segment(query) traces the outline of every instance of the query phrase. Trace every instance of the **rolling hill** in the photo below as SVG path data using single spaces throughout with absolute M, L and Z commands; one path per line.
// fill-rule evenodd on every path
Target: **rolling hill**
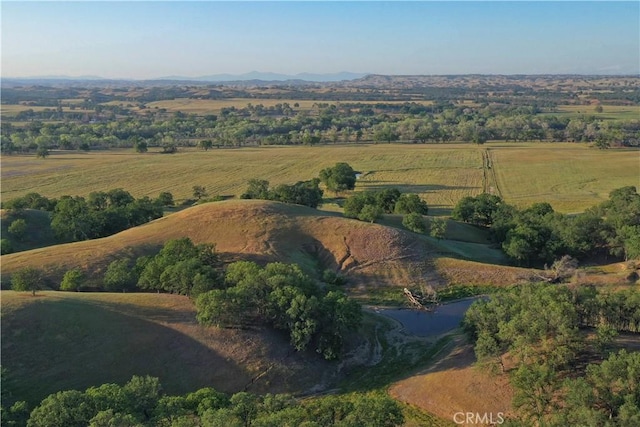
M 263 262 L 277 261 L 298 263 L 312 275 L 327 268 L 342 272 L 349 278 L 354 293 L 369 291 L 378 287 L 393 286 L 401 287 L 424 282 L 437 286 L 451 282 L 434 266 L 433 259 L 444 256 L 451 260 L 446 266 L 467 269 L 474 268 L 452 257 L 468 258 L 470 244 L 477 251 L 492 252 L 486 245 L 445 241 L 441 242 L 403 230 L 344 218 L 338 215 L 301 206 L 254 200 L 232 200 L 196 206 L 105 238 L 59 245 L 2 256 L 2 274 L 6 275 L 25 266 L 44 268 L 55 283 L 67 270 L 78 267 L 86 271 L 90 281 L 98 285 L 109 262 L 121 257 L 154 253 L 168 240 L 186 236 L 196 243 L 214 243 L 224 261 L 247 259 Z M 497 284 L 511 283 L 520 276 L 526 276 L 526 270 L 499 266 L 490 267 L 509 274 L 494 274 Z

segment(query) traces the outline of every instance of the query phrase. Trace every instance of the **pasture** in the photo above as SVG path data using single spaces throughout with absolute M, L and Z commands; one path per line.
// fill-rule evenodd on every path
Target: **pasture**
M 562 105 L 557 107 L 557 112 L 551 114 L 561 117 L 577 118 L 587 116 L 593 116 L 597 119 L 602 120 L 640 120 L 640 105 L 603 105 L 603 111 L 599 113 L 595 111 L 596 105 Z
M 202 99 L 178 98 L 171 100 L 164 100 L 147 103 L 146 107 L 150 109 L 165 109 L 170 112 L 175 112 L 179 111 L 188 114 L 196 114 L 200 115 L 209 114 L 218 114 L 222 108 L 234 107 L 239 109 L 244 108 L 249 104 L 254 106 L 261 105 L 265 107 L 272 107 L 278 104 L 282 104 L 287 103 L 296 110 L 311 110 L 315 104 L 340 104 L 340 101 L 327 101 L 284 99 L 258 98 L 236 98 L 214 99 Z M 345 103 L 352 103 L 375 104 L 382 101 L 341 101 Z M 407 101 L 384 101 L 385 104 L 403 104 Z M 424 105 L 431 105 L 434 101 L 411 101 Z M 293 107 L 297 103 L 299 107 Z
M 246 188 L 248 179 L 266 179 L 273 185 L 311 179 L 318 176 L 320 170 L 340 162 L 347 162 L 361 174 L 355 190 L 373 190 L 396 187 L 402 191 L 418 193 L 428 202 L 431 215 L 445 215 L 463 196 L 474 196 L 486 189 L 502 196 L 507 202 L 523 207 L 535 202 L 549 202 L 558 211 L 568 213 L 581 211 L 605 200 L 612 189 L 630 185 L 639 186 L 639 151 L 631 149 L 598 150 L 583 144 L 557 143 L 489 143 L 479 147 L 469 144 L 409 145 L 405 144 L 364 144 L 253 148 L 200 150 L 184 149 L 173 155 L 154 152 L 138 154 L 130 150 L 95 151 L 87 153 L 55 151 L 47 159 L 38 159 L 33 155 L 1 156 L 2 199 L 7 200 L 34 191 L 48 197 L 59 197 L 63 195 L 87 195 L 93 191 L 124 188 L 137 197 L 145 196 L 156 197 L 161 191 L 170 191 L 178 201 L 191 198 L 193 185 L 204 185 L 210 196 L 238 197 Z M 487 166 L 485 150 L 489 153 L 491 168 Z

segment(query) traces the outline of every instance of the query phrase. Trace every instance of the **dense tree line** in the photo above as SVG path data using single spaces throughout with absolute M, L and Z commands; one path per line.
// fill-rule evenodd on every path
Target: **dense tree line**
M 345 216 L 349 218 L 355 218 L 365 221 L 373 222 L 378 219 L 384 214 L 413 214 L 426 215 L 428 212 L 428 206 L 417 194 L 409 193 L 401 193 L 396 187 L 382 190 L 358 192 L 348 197 L 344 202 L 343 207 Z
M 243 327 L 255 324 L 268 324 L 288 332 L 292 344 L 296 350 L 303 350 L 311 346 L 326 359 L 336 359 L 340 354 L 346 334 L 356 330 L 360 322 L 361 316 L 360 306 L 336 287 L 328 285 L 320 287 L 297 266 L 278 263 L 269 263 L 263 268 L 252 262 L 240 261 L 229 265 L 225 273 L 224 287 L 201 294 L 196 301 L 198 322 L 225 327 Z
M 472 106 L 443 102 L 428 106 L 410 102 L 403 104 L 384 104 L 347 103 L 338 105 L 317 103 L 310 111 L 293 107 L 286 103 L 267 107 L 249 104 L 244 108 L 224 107 L 218 115 L 198 115 L 143 109 L 141 114 L 114 110 L 115 106 L 94 105 L 90 116 L 85 112 L 80 120 L 75 115 L 62 122 L 51 112 L 24 112 L 20 120 L 28 120 L 25 126 L 14 126 L 10 123 L 2 123 L 2 153 L 33 152 L 40 148 L 49 148 L 84 150 L 101 148 L 136 147 L 142 144 L 148 147 L 165 147 L 196 146 L 202 141 L 211 141 L 211 147 L 235 147 L 249 145 L 312 145 L 322 143 L 357 143 L 363 141 L 386 143 L 398 141 L 418 143 L 457 141 L 483 143 L 489 140 L 512 141 L 561 141 L 594 143 L 602 149 L 612 145 L 637 146 L 640 142 L 640 120 L 603 120 L 591 106 L 592 112 L 573 118 L 541 113 L 538 107 L 487 103 Z M 53 119 L 57 122 L 44 122 Z
M 316 178 L 308 181 L 300 181 L 292 185 L 286 184 L 281 184 L 272 188 L 269 187 L 269 182 L 265 180 L 252 179 L 248 181 L 248 188 L 241 196 L 242 199 L 258 199 L 278 201 L 284 203 L 304 205 L 314 208 L 321 204 L 323 192 L 319 187 L 320 180 Z
M 63 196 L 59 199 L 49 199 L 37 193 L 30 193 L 22 197 L 3 202 L 3 208 L 12 210 L 33 209 L 51 212 L 51 227 L 57 239 L 62 242 L 70 242 L 105 237 L 163 216 L 163 208 L 170 198 L 170 193 L 162 193 L 157 199 L 153 200 L 148 197 L 136 199 L 128 192 L 122 189 L 113 189 L 108 191 L 93 192 L 86 198 L 78 196 Z
M 9 426 L 48 427 L 103 427 L 112 426 L 123 427 L 164 426 L 169 427 L 190 426 L 250 427 L 287 426 L 326 427 L 334 426 L 349 427 L 391 427 L 401 425 L 404 421 L 400 406 L 392 399 L 382 393 L 357 394 L 321 397 L 302 401 L 285 394 L 275 394 L 257 395 L 245 392 L 228 395 L 211 388 L 205 388 L 183 395 L 166 395 L 158 378 L 135 376 L 123 386 L 111 383 L 90 387 L 83 392 L 75 390 L 61 391 L 48 396 L 30 412 L 25 402 L 17 402 L 9 408 L 3 408 L 3 425 Z
M 546 425 L 554 426 L 575 425 L 635 425 L 640 419 L 640 353 L 621 351 L 614 353 L 607 350 L 618 331 L 640 332 L 640 293 L 633 289 L 620 293 L 587 288 L 570 289 L 564 286 L 544 284 L 530 284 L 499 293 L 486 300 L 475 302 L 466 313 L 464 326 L 475 344 L 475 353 L 480 363 L 505 368 L 505 360 L 516 361 L 509 373 L 515 392 L 513 403 L 521 420 L 513 425 Z M 607 360 L 592 364 L 581 370 L 579 361 L 593 352 L 599 353 L 598 358 Z M 592 339 L 579 329 L 596 326 L 596 333 Z
M 542 265 L 566 255 L 581 259 L 607 254 L 620 258 L 629 259 L 640 257 L 640 197 L 635 187 L 629 186 L 613 190 L 610 194 L 608 200 L 580 214 L 574 215 L 565 215 L 555 212 L 549 203 L 537 203 L 525 209 L 520 210 L 503 202 L 498 196 L 487 194 L 461 199 L 452 212 L 452 218 L 480 226 L 490 227 L 492 237 L 512 260 L 522 265 Z

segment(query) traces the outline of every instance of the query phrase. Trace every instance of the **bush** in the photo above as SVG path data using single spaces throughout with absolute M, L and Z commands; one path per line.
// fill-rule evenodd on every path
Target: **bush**
M 42 271 L 33 267 L 26 267 L 13 273 L 11 277 L 11 288 L 16 291 L 31 291 L 33 296 L 35 296 L 36 291 L 44 288 L 44 275 Z
M 8 254 L 13 252 L 13 247 L 10 240 L 8 239 L 1 239 L 0 242 L 0 255 Z
M 416 233 L 423 234 L 426 232 L 427 228 L 426 223 L 422 215 L 418 213 L 411 213 L 404 216 L 402 223 L 404 227 Z
M 17 219 L 12 222 L 8 228 L 8 232 L 18 240 L 22 240 L 24 238 L 27 228 L 27 222 L 23 219 Z
M 62 281 L 60 285 L 60 290 L 65 291 L 77 291 L 80 289 L 84 282 L 85 277 L 82 271 L 78 269 L 73 269 L 66 272 L 63 277 Z
M 395 205 L 395 213 L 402 214 L 406 214 L 417 213 L 423 215 L 427 215 L 428 211 L 428 207 L 426 203 L 416 194 L 401 194 L 398 199 Z

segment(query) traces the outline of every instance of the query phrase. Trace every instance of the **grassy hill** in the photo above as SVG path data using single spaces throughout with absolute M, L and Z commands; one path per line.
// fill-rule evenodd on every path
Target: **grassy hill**
M 66 389 L 80 389 L 108 382 L 124 383 L 134 375 L 152 375 L 160 378 L 166 392 L 178 394 L 209 386 L 225 392 L 249 391 L 256 392 L 297 392 L 306 390 L 321 381 L 323 375 L 335 371 L 336 365 L 322 360 L 318 355 L 292 352 L 286 336 L 267 329 L 245 330 L 206 328 L 196 323 L 194 305 L 187 297 L 164 294 L 128 294 L 41 292 L 36 297 L 11 291 L 2 291 L 2 347 L 3 393 L 10 401 L 23 399 L 35 403 L 51 393 Z
M 381 286 L 405 286 L 425 282 L 436 285 L 445 284 L 443 277 L 432 265 L 431 260 L 444 253 L 464 258 L 470 256 L 469 246 L 483 246 L 482 257 L 495 258 L 499 252 L 477 243 L 441 242 L 403 230 L 344 218 L 337 215 L 305 207 L 265 201 L 249 200 L 234 200 L 199 205 L 105 238 L 60 245 L 2 256 L 3 275 L 26 266 L 37 266 L 48 271 L 55 284 L 67 270 L 78 267 L 86 271 L 96 285 L 109 263 L 119 257 L 136 256 L 157 251 L 167 240 L 187 236 L 196 243 L 213 242 L 225 260 L 250 259 L 261 261 L 297 262 L 310 273 L 315 274 L 327 268 L 341 271 L 350 278 L 356 292 L 366 292 Z

